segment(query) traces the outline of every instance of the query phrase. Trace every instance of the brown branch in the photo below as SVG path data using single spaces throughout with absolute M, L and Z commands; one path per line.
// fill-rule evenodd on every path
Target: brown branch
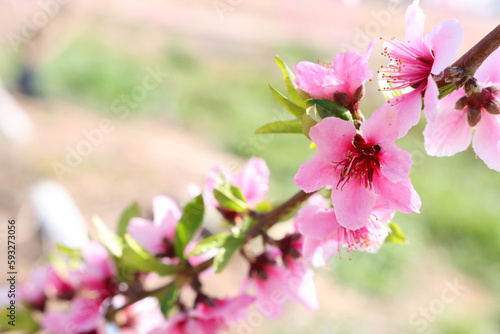
M 499 25 L 494 29 L 466 53 L 451 66 L 456 67 L 467 69 L 470 74 L 473 75 L 488 56 L 496 50 L 500 45 L 500 25 Z
M 165 291 L 177 282 L 177 278 L 173 281 L 167 284 L 153 290 L 144 290 L 137 293 L 130 297 L 126 304 L 125 304 L 120 307 L 116 308 L 110 307 L 107 311 L 105 315 L 106 319 L 110 320 L 114 320 L 115 317 L 118 312 L 147 297 L 157 295 Z
M 493 53 L 496 49 L 500 47 L 500 25 L 499 25 L 494 29 L 454 63 L 449 67 L 461 68 L 466 70 L 468 75 L 473 76 L 482 63 L 484 62 L 489 55 Z M 447 85 L 444 79 L 437 82 L 439 88 Z
M 278 222 L 285 216 L 315 193 L 316 192 L 306 193 L 301 190 L 291 198 L 282 204 L 271 211 L 265 214 L 258 220 L 256 224 L 249 229 L 247 233 L 247 238 L 251 239 L 255 237 L 261 233 L 266 229 Z

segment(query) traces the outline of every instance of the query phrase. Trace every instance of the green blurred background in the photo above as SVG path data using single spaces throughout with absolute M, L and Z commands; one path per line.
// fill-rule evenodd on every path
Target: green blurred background
M 403 37 L 405 2 L 398 7 L 386 1 L 261 1 L 193 1 L 189 3 L 169 1 L 82 2 L 73 0 L 60 7 L 57 14 L 37 30 L 38 35 L 16 48 L 11 35 L 23 36 L 23 29 L 43 7 L 36 1 L 6 1 L 0 5 L 3 38 L 0 51 L 0 79 L 33 121 L 35 132 L 34 139 L 22 144 L 13 144 L 2 138 L 3 195 L 18 191 L 16 199 L 2 204 L 3 212 L 18 211 L 26 217 L 31 217 L 25 203 L 30 184 L 41 178 L 57 178 L 53 168 L 53 161 L 64 161 L 68 148 L 77 145 L 84 129 L 95 127 L 102 118 L 111 118 L 115 128 L 76 168 L 58 180 L 66 186 L 86 217 L 97 213 L 111 221 L 117 218 L 121 208 L 136 198 L 147 207 L 152 196 L 161 192 L 182 201 L 187 198 L 186 188 L 192 181 L 202 187 L 205 173 L 216 161 L 238 161 L 256 155 L 266 159 L 272 174 L 270 197 L 278 202 L 298 190 L 292 181 L 298 166 L 314 154 L 306 137 L 295 135 L 256 136 L 253 131 L 269 121 L 288 117 L 270 95 L 267 84 L 285 92 L 280 72 L 273 59 L 277 53 L 291 66 L 301 60 L 328 61 L 347 44 L 362 52 L 371 38 Z M 254 333 L 302 333 L 305 329 L 317 333 L 500 333 L 500 174 L 490 170 L 469 150 L 450 158 L 432 158 L 424 153 L 422 132 L 425 125 L 423 121 L 398 143 L 413 154 L 415 164 L 410 175 L 423 203 L 420 215 L 397 214 L 395 218 L 410 239 L 409 245 L 384 245 L 378 254 L 355 253 L 352 258 L 332 259 L 330 268 L 317 270 L 321 310 L 315 314 L 293 304 L 280 322 L 267 321 Z M 498 24 L 499 5 L 492 1 L 474 1 L 474 8 L 468 7 L 472 2 L 423 1 L 422 6 L 427 15 L 426 33 L 442 19 L 460 18 L 464 29 L 463 53 Z M 168 76 L 122 119 L 112 110 L 114 101 L 143 83 L 148 67 L 168 72 Z M 367 116 L 382 103 L 376 82 L 369 83 L 361 107 Z M 457 281 L 464 287 L 450 302 L 441 302 L 449 284 Z M 379 42 L 370 65 L 375 70 L 387 61 L 378 54 L 382 47 Z M 25 252 L 26 263 L 41 261 L 34 250 Z

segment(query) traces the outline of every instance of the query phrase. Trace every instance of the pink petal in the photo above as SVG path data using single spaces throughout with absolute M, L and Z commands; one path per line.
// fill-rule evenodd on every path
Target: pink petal
M 43 316 L 41 324 L 41 328 L 51 333 L 67 333 L 68 325 L 68 315 L 67 313 L 48 311 L 43 314 Z
M 336 90 L 336 85 L 340 84 L 335 78 L 333 69 L 322 66 L 321 65 L 305 61 L 301 61 L 294 68 L 296 72 L 296 77 L 295 82 L 299 88 L 308 93 L 312 98 L 321 99 L 333 99 L 333 94 Z
M 323 208 L 328 208 L 329 206 L 330 200 L 326 198 L 320 194 L 316 193 L 317 194 L 314 194 L 308 199 L 307 204 L 311 206 L 315 206 Z
M 31 272 L 29 280 L 20 284 L 19 289 L 19 299 L 35 305 L 43 304 L 45 299 L 45 286 L 49 283 L 48 268 L 42 267 L 36 267 Z
M 344 54 L 342 53 L 337 54 L 334 59 L 334 71 L 335 77 L 340 83 L 338 91 L 346 92 L 352 96 L 355 92 L 364 82 L 372 78 L 373 74 L 368 65 L 367 58 L 354 51 L 349 51 Z
M 141 218 L 132 218 L 129 223 L 127 228 L 127 232 L 145 249 L 152 254 L 157 254 L 161 253 L 164 249 L 163 240 L 166 237 L 160 233 L 159 229 L 149 221 Z
M 125 313 L 127 317 L 127 321 L 133 324 L 133 330 L 130 332 L 140 334 L 148 333 L 155 328 L 163 324 L 165 319 L 160 309 L 158 301 L 155 297 L 147 297 L 125 308 Z
M 298 261 L 290 261 L 289 266 L 290 273 L 287 275 L 286 280 L 289 290 L 293 294 L 295 299 L 300 302 L 308 308 L 312 310 L 317 310 L 319 307 L 313 278 L 314 276 L 313 271 L 302 262 Z
M 378 203 L 377 203 L 374 208 L 372 212 L 372 214 L 378 221 L 382 223 L 386 223 L 390 222 L 393 218 L 395 213 L 395 209 L 388 209 Z
M 403 149 L 398 147 L 395 143 L 385 143 L 380 153 L 380 161 L 381 167 L 380 172 L 386 177 L 393 182 L 398 182 L 408 177 L 412 164 L 412 157 L 410 153 Z
M 305 237 L 304 240 L 302 252 L 304 259 L 312 263 L 313 266 L 318 267 L 323 267 L 327 265 L 330 258 L 334 255 L 339 253 L 340 247 L 336 236 L 333 238 L 309 238 Z
M 316 145 L 319 153 L 323 158 L 325 162 L 338 162 L 343 160 L 345 152 L 352 147 L 352 140 L 356 134 L 356 130 L 353 124 L 349 121 L 342 120 L 335 117 L 329 117 L 324 119 L 319 123 L 310 129 L 310 137 Z
M 466 150 L 471 142 L 472 136 L 472 132 L 467 120 L 467 114 L 466 109 L 462 110 L 456 110 L 454 105 L 463 92 L 455 92 L 441 100 L 439 107 L 439 111 L 434 122 L 429 122 L 424 129 L 425 148 L 428 154 L 434 156 L 452 156 L 458 152 Z
M 85 244 L 82 248 L 82 254 L 88 273 L 94 276 L 102 278 L 108 278 L 113 276 L 115 271 L 113 264 L 105 247 L 100 243 L 91 241 Z
M 475 152 L 479 158 L 483 160 L 488 167 L 493 170 L 500 171 L 500 116 L 496 115 L 492 115 L 483 111 L 481 121 L 477 124 L 472 144 Z
M 394 107 L 390 107 L 392 106 L 387 103 L 385 103 L 375 111 L 367 120 L 363 122 L 360 128 L 360 131 L 364 139 L 374 144 L 379 144 L 386 141 L 390 141 L 394 142 L 398 136 L 397 122 L 394 121 L 394 117 L 392 113 L 394 111 Z
M 301 165 L 296 175 L 295 176 L 294 181 L 303 191 L 308 192 L 312 192 L 320 189 L 327 185 L 332 185 L 336 183 L 334 175 L 334 168 L 332 165 L 325 163 L 319 153 L 318 153 L 309 160 Z
M 342 190 L 335 188 L 332 189 L 332 201 L 337 219 L 338 223 L 343 227 L 353 230 L 363 227 L 367 222 L 372 209 L 374 206 L 378 195 L 371 189 L 360 186 L 358 182 L 354 181 L 344 185 Z
M 427 82 L 427 87 L 424 96 L 424 109 L 427 121 L 433 121 L 435 118 L 439 100 L 438 95 L 439 97 L 439 90 L 436 83 L 432 78 L 432 75 L 429 75 Z
M 218 206 L 218 202 L 215 198 L 213 194 L 214 189 L 215 189 L 219 182 L 221 182 L 220 178 L 221 176 L 225 180 L 230 181 L 230 174 L 226 165 L 224 164 L 218 164 L 218 165 L 210 169 L 208 173 L 207 173 L 205 189 L 203 192 L 203 196 L 205 204 L 206 205 L 214 208 Z
M 415 0 L 408 8 L 405 15 L 406 23 L 405 38 L 405 42 L 409 42 L 419 47 L 422 45 L 423 36 L 425 20 L 425 16 L 423 10 L 419 6 L 419 1 Z
M 463 36 L 463 32 L 459 20 L 448 20 L 439 23 L 426 37 L 425 40 L 427 45 L 434 53 L 434 60 L 431 72 L 432 74 L 437 75 L 447 67 L 451 65 L 460 46 Z
M 396 118 L 398 133 L 398 138 L 404 137 L 412 127 L 418 124 L 420 119 L 422 106 L 422 98 L 421 96 L 422 88 L 418 88 L 413 91 L 405 94 L 397 98 L 400 100 L 395 106 L 397 109 L 397 120 Z
M 163 237 L 167 237 L 172 241 L 175 237 L 175 232 L 177 223 L 181 217 L 181 212 L 178 207 L 176 203 L 171 198 L 164 196 L 160 195 L 155 197 L 153 201 L 154 225 L 160 228 L 160 231 Z
M 307 206 L 300 209 L 295 219 L 298 225 L 300 233 L 308 237 L 325 237 L 330 234 L 335 232 L 340 227 L 335 216 L 333 209 L 323 208 L 312 206 Z
M 365 60 L 368 60 L 371 55 L 373 49 L 375 45 L 378 41 L 377 37 L 376 39 L 375 37 L 369 44 L 363 56 L 364 59 L 365 57 Z
M 196 310 L 197 317 L 207 319 L 216 319 L 221 320 L 225 323 L 233 323 L 238 321 L 245 317 L 247 312 L 248 307 L 255 301 L 255 298 L 245 294 L 243 294 L 233 298 L 223 299 L 215 299 L 215 305 L 207 305 L 201 302 Z
M 279 319 L 283 313 L 285 302 L 287 298 L 287 292 L 283 284 L 284 280 L 281 273 L 275 270 L 267 272 L 269 276 L 267 280 L 262 280 L 259 278 L 255 278 L 256 296 L 256 306 L 264 316 L 273 319 Z
M 414 212 L 418 213 L 421 206 L 421 201 L 418 195 L 414 189 L 410 179 L 408 178 L 398 183 L 394 183 L 383 177 L 379 179 L 374 179 L 376 192 L 380 195 L 377 203 L 388 209 L 398 210 L 403 213 L 409 213 Z
M 485 84 L 489 85 L 496 84 L 500 84 L 500 70 L 499 66 L 500 62 L 500 48 L 499 48 L 494 52 L 484 61 L 475 74 L 476 78 Z
M 269 178 L 270 172 L 265 161 L 263 159 L 253 157 L 244 166 L 241 172 L 230 181 L 241 189 L 247 201 L 252 204 L 255 205 L 262 201 L 268 190 Z
M 216 256 L 219 250 L 218 248 L 214 248 L 202 254 L 189 257 L 188 262 L 193 266 L 197 266 L 202 263 Z M 185 253 L 185 254 L 189 254 L 194 248 L 195 247 L 188 249 L 190 244 L 196 245 L 196 243 L 195 242 L 191 242 L 191 244 L 190 242 L 186 248 Z
M 90 332 L 96 329 L 103 323 L 104 319 L 100 312 L 101 301 L 94 299 L 78 297 L 78 298 L 73 299 L 68 316 L 67 326 L 66 330 L 71 333 L 83 333 Z

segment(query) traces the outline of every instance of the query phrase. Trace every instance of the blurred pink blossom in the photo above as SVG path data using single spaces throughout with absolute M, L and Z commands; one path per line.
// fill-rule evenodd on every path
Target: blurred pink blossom
M 177 224 L 182 214 L 176 203 L 171 198 L 159 195 L 153 199 L 153 210 L 154 220 L 152 221 L 137 217 L 130 220 L 127 230 L 129 234 L 143 246 L 150 254 L 167 256 L 171 258 L 175 257 L 174 246 L 174 242 Z
M 313 278 L 314 272 L 304 264 L 301 259 L 294 259 L 288 256 L 283 265 L 278 264 L 277 259 L 283 255 L 279 249 L 271 247 L 268 250 L 256 258 L 251 264 L 250 275 L 250 279 L 244 283 L 244 289 L 250 282 L 255 288 L 256 302 L 257 306 L 264 316 L 275 319 L 279 318 L 282 314 L 286 301 L 290 301 L 299 302 L 310 309 L 315 310 L 319 308 Z
M 237 322 L 246 316 L 247 309 L 255 299 L 247 295 L 241 295 L 234 298 L 226 299 L 209 299 L 199 302 L 197 306 L 193 309 L 185 312 L 180 312 L 170 317 L 165 324 L 149 332 L 149 334 L 214 334 L 223 329 L 227 329 L 228 325 Z
M 269 187 L 269 179 L 270 171 L 265 161 L 260 158 L 253 157 L 246 163 L 238 174 L 234 175 L 228 170 L 228 166 L 224 164 L 220 164 L 212 168 L 207 175 L 206 186 L 203 195 L 206 206 L 218 207 L 218 203 L 213 194 L 213 192 L 220 181 L 220 177 L 222 176 L 224 180 L 238 187 L 241 191 L 247 202 L 251 206 L 255 206 L 264 199 Z

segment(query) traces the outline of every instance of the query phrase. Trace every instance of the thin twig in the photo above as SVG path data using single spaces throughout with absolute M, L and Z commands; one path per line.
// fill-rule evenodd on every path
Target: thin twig
M 452 67 L 461 68 L 465 69 L 470 76 L 474 75 L 480 66 L 486 59 L 489 55 L 493 53 L 496 49 L 500 47 L 500 25 L 499 25 L 494 29 L 454 63 L 450 66 Z M 438 87 L 442 87 L 448 84 L 443 79 L 437 82 Z

